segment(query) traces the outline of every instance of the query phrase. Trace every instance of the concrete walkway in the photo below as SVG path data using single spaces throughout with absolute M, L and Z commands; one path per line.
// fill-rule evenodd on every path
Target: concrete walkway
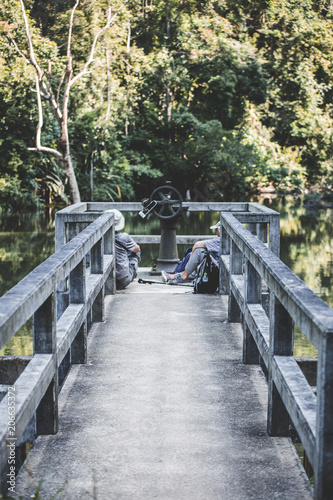
M 55 436 L 40 436 L 17 483 L 17 493 L 28 499 L 42 480 L 41 499 L 50 499 L 60 488 L 65 487 L 56 499 L 141 500 L 241 500 L 245 499 L 266 500 L 276 499 L 291 500 L 312 499 L 312 491 L 289 439 L 268 437 L 266 431 L 266 411 L 267 391 L 266 382 L 259 367 L 242 365 L 241 326 L 227 323 L 227 298 L 218 296 L 193 295 L 190 288 L 132 283 L 127 290 L 106 299 L 107 320 L 93 327 L 89 336 L 89 359 L 88 364 L 73 366 L 60 395 L 60 432 Z

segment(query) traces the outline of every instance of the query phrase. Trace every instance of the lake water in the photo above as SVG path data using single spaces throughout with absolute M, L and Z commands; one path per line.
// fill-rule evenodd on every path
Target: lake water
M 332 307 L 333 303 L 333 209 L 328 206 L 319 208 L 317 204 L 305 204 L 302 200 L 290 198 L 263 201 L 271 207 L 280 212 L 281 222 L 281 260 L 289 267 L 318 295 Z M 33 215 L 29 214 L 18 217 L 1 217 L 0 222 L 0 296 L 12 287 L 33 269 L 54 252 L 54 213 L 40 213 Z M 178 234 L 208 234 L 207 228 L 218 220 L 219 213 L 188 213 L 179 219 Z M 0 354 L 30 355 L 32 351 L 31 334 L 31 320 L 18 333 Z M 126 214 L 126 225 L 125 230 L 131 234 L 160 234 L 160 225 L 158 218 L 152 218 L 146 223 L 136 214 Z M 295 356 L 314 356 L 317 352 L 296 327 L 295 334 Z M 151 266 L 158 258 L 158 245 L 142 245 L 142 266 Z M 178 246 L 179 256 L 183 254 L 185 246 Z

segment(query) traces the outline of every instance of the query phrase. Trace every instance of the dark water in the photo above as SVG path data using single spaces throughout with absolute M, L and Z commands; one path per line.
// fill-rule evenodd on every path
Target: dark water
M 281 242 L 280 259 L 297 275 L 320 297 L 333 308 L 333 208 L 328 204 L 318 203 L 313 200 L 304 203 L 300 198 L 295 200 L 291 197 L 284 200 L 274 200 L 269 206 L 280 213 Z M 294 348 L 295 356 L 316 356 L 317 352 L 295 325 L 295 344 Z
M 319 208 L 318 204 L 308 204 L 299 199 L 290 198 L 284 199 L 276 199 L 268 203 L 270 207 L 280 212 L 281 220 L 281 260 L 289 267 L 318 295 L 332 307 L 333 303 L 333 209 L 327 206 Z M 12 287 L 38 265 L 54 252 L 54 213 L 40 213 L 0 219 L 0 296 Z M 179 219 L 177 234 L 210 234 L 209 226 L 215 224 L 219 217 L 218 213 L 187 213 Z M 152 218 L 146 223 L 136 214 L 125 213 L 126 221 L 125 230 L 131 234 L 160 234 L 160 224 L 158 219 Z M 27 323 L 1 353 L 31 355 L 31 322 Z M 296 328 L 295 343 L 295 356 L 316 356 L 316 351 Z M 142 266 L 151 266 L 158 258 L 158 245 L 142 245 Z M 179 256 L 183 254 L 185 246 L 178 246 Z

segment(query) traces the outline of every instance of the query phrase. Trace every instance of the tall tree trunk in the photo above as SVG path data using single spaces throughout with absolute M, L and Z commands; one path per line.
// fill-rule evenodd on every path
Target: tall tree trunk
M 93 151 L 91 155 L 90 166 L 90 200 L 92 203 L 93 199 L 93 157 L 94 153 Z
M 72 202 L 76 203 L 81 201 L 79 189 L 71 158 L 69 137 L 68 130 L 68 105 L 71 86 L 75 84 L 87 71 L 93 60 L 96 45 L 99 38 L 105 30 L 109 28 L 112 22 L 128 0 L 124 0 L 120 6 L 112 16 L 110 7 L 107 11 L 107 19 L 105 25 L 97 33 L 93 41 L 90 54 L 82 70 L 73 78 L 71 47 L 71 41 L 75 10 L 78 6 L 80 0 L 76 0 L 74 7 L 72 8 L 69 27 L 67 49 L 67 61 L 65 74 L 66 78 L 64 92 L 62 107 L 62 112 L 58 105 L 58 101 L 53 97 L 51 87 L 51 63 L 48 70 L 49 84 L 45 82 L 45 73 L 41 68 L 36 60 L 29 27 L 28 18 L 25 10 L 24 1 L 20 0 L 28 43 L 30 60 L 20 51 L 14 40 L 12 40 L 20 56 L 33 65 L 36 71 L 36 85 L 39 115 L 39 120 L 36 135 L 36 147 L 27 149 L 48 154 L 63 162 L 65 174 L 68 179 Z M 61 130 L 61 135 L 59 143 L 59 151 L 53 148 L 45 147 L 41 145 L 41 131 L 43 124 L 43 117 L 41 99 L 41 93 L 49 102 L 52 108 Z M 61 93 L 59 88 L 58 95 Z M 60 80 L 62 85 L 63 79 Z
M 168 125 L 171 120 L 171 110 L 170 93 L 170 89 L 169 85 L 170 81 L 169 73 L 167 70 L 166 75 L 166 111 L 167 121 Z M 166 0 L 166 32 L 168 43 L 169 45 L 170 39 L 170 7 L 169 0 Z M 169 135 L 169 130 L 168 133 Z

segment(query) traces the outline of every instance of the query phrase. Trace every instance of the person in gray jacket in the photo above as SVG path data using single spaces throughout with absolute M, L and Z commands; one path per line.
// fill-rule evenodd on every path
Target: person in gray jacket
M 219 222 L 209 228 L 216 231 L 216 237 L 211 239 L 197 241 L 194 245 L 192 249 L 191 255 L 185 267 L 185 270 L 181 273 L 169 274 L 162 270 L 162 280 L 168 284 L 173 285 L 181 284 L 190 280 L 195 275 L 197 268 L 202 261 L 206 254 L 206 251 L 211 252 L 214 258 L 219 262 L 220 246 L 220 222 Z
M 131 236 L 124 232 L 120 232 L 125 228 L 125 219 L 122 213 L 116 209 L 111 209 L 106 212 L 113 212 L 115 219 L 115 236 L 116 258 L 116 289 L 121 290 L 128 286 L 133 281 L 137 275 L 137 272 L 141 258 L 141 250 L 139 245 L 135 242 Z

